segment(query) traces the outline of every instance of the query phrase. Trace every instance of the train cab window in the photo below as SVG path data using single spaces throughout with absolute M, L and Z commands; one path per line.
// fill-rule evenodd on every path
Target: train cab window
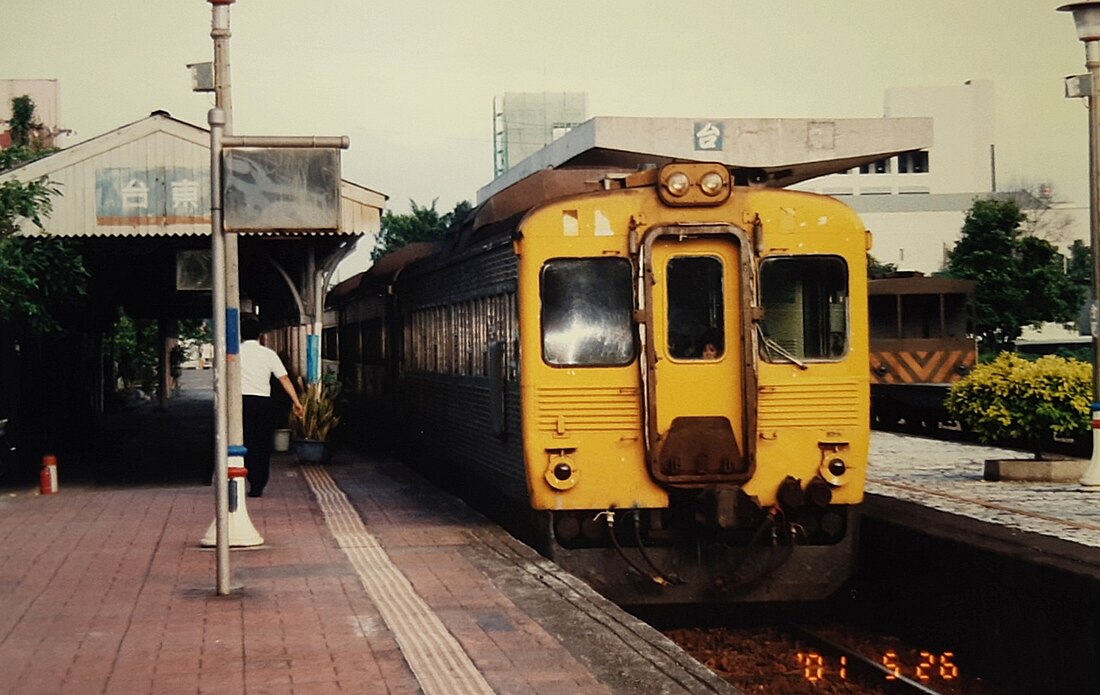
M 763 357 L 771 363 L 795 360 L 835 360 L 844 356 L 848 349 L 848 298 L 847 267 L 843 259 L 829 256 L 802 256 L 764 259 L 760 269 L 761 302 L 764 310 L 764 318 L 761 324 Z
M 616 258 L 551 259 L 542 268 L 540 289 L 543 354 L 546 363 L 557 366 L 616 366 L 629 364 L 635 359 L 636 347 L 633 319 L 632 267 L 628 260 Z
M 672 358 L 693 360 L 708 359 L 718 359 L 724 352 L 725 337 L 724 333 L 723 267 L 720 259 L 711 257 L 677 257 L 670 260 L 667 265 L 668 353 Z

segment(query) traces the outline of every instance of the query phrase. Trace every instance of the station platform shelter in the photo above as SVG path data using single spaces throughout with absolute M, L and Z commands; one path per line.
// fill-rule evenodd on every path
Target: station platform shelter
M 45 177 L 58 192 L 41 230 L 28 221 L 20 233 L 61 238 L 80 255 L 87 273 L 86 293 L 55 309 L 62 330 L 40 336 L 10 322 L 0 325 L 0 418 L 10 418 L 9 432 L 18 448 L 18 474 L 35 474 L 41 455 L 51 452 L 75 468 L 107 466 L 89 455 L 88 443 L 110 414 L 126 409 L 136 400 L 154 398 L 159 409 L 171 409 L 171 347 L 177 343 L 179 321 L 202 322 L 213 315 L 210 198 L 210 131 L 156 110 L 149 116 L 1 174 L 0 180 L 34 181 Z M 360 238 L 378 234 L 385 195 L 339 178 L 338 227 L 322 233 L 302 233 L 274 228 L 260 233 L 236 234 L 241 308 L 258 313 L 265 328 L 279 327 L 284 340 L 302 343 L 286 351 L 297 358 L 287 366 L 295 373 L 304 374 L 307 335 L 320 332 L 323 292 L 334 269 Z M 114 330 L 123 315 L 145 330 L 138 343 L 156 334 L 143 349 L 154 351 L 159 367 L 155 381 L 138 392 L 125 377 Z

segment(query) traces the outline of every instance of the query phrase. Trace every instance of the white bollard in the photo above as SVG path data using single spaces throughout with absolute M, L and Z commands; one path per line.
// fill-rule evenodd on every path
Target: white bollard
M 243 464 L 243 458 L 231 456 L 228 476 L 230 507 L 227 523 L 228 527 L 228 546 L 233 547 L 250 547 L 264 544 L 264 539 L 257 531 L 249 516 L 246 505 L 245 482 L 248 470 L 241 465 L 234 465 L 234 463 Z M 215 547 L 217 543 L 217 518 L 214 519 L 200 543 L 204 547 Z
M 1100 403 L 1091 403 L 1091 422 L 1093 437 L 1093 445 L 1090 463 L 1079 482 L 1082 486 L 1098 490 L 1100 490 Z

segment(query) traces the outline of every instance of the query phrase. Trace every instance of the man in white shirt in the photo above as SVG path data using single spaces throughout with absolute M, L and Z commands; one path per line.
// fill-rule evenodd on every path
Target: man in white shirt
M 244 315 L 241 319 L 240 371 L 243 408 L 243 422 L 244 444 L 246 448 L 245 465 L 248 471 L 249 497 L 260 497 L 269 479 L 271 453 L 273 446 L 273 430 L 280 421 L 285 423 L 286 414 L 273 412 L 271 394 L 271 378 L 275 377 L 291 399 L 295 415 L 301 417 L 304 413 L 304 408 L 281 360 L 275 352 L 259 343 L 260 325 L 258 318 Z

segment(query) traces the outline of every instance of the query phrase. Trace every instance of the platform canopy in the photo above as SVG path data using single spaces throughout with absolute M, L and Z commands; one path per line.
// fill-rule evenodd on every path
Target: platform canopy
M 111 316 L 119 306 L 137 318 L 199 318 L 211 315 L 210 291 L 194 286 L 180 286 L 180 271 L 202 264 L 201 254 L 210 248 L 210 131 L 155 110 L 150 116 L 1 174 L 0 180 L 32 181 L 45 176 L 61 193 L 53 198 L 53 212 L 43 220 L 46 235 L 80 240 L 80 251 L 92 276 L 89 291 L 93 311 Z M 277 317 L 291 325 L 304 319 L 302 302 L 311 295 L 312 273 L 335 265 L 360 237 L 377 235 L 386 198 L 383 194 L 345 180 L 340 180 L 339 229 L 305 234 L 284 230 L 250 234 L 240 239 L 241 298 L 263 306 L 269 318 Z M 44 233 L 27 220 L 21 232 L 28 235 Z
M 210 131 L 172 117 L 165 111 L 154 111 L 150 116 L 60 151 L 52 155 L 0 174 L 0 180 L 30 181 L 45 176 L 58 185 L 62 195 L 53 200 L 53 213 L 45 222 L 46 232 L 54 236 L 85 237 L 210 235 Z M 341 226 L 333 234 L 362 236 L 377 234 L 386 197 L 380 193 L 344 180 L 341 186 Z M 24 231 L 37 233 L 37 228 L 27 221 Z
M 742 178 L 759 185 L 782 187 L 866 164 L 904 152 L 927 149 L 933 145 L 932 118 L 819 119 L 740 119 L 597 117 L 586 121 L 508 170 L 478 192 L 479 203 L 528 176 L 545 169 L 613 167 L 623 169 L 681 161 L 711 161 L 724 163 Z

